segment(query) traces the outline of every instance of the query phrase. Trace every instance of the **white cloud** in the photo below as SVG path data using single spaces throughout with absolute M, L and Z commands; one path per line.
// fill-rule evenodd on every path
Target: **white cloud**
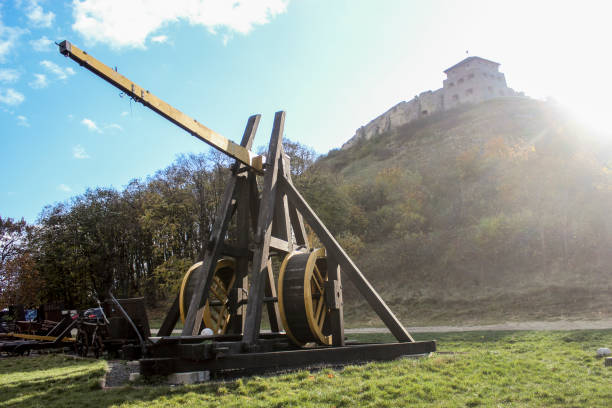
M 153 36 L 151 39 L 152 42 L 159 43 L 163 43 L 167 42 L 168 38 L 166 35 L 159 35 L 157 36 Z
M 67 77 L 75 74 L 75 71 L 70 67 L 63 68 L 52 62 L 47 60 L 44 60 L 39 63 L 44 67 L 50 72 L 54 74 L 59 79 L 66 79 Z
M 129 116 L 129 112 L 127 111 L 122 111 L 120 115 L 123 117 L 127 116 L 128 114 Z
M 56 188 L 59 190 L 65 192 L 70 192 L 73 190 L 70 187 L 65 184 L 61 184 Z
M 77 159 L 86 159 L 90 158 L 90 157 L 85 150 L 81 145 L 77 145 L 73 147 L 73 157 Z
M 0 82 L 15 82 L 20 77 L 20 73 L 17 70 L 13 69 L 0 69 Z
M 48 86 L 48 81 L 46 75 L 36 73 L 38 74 L 33 74 L 35 79 L 31 82 L 28 85 L 34 89 L 40 89 L 44 88 Z
M 49 39 L 45 36 L 42 37 L 36 40 L 31 40 L 30 43 L 33 49 L 38 52 L 45 52 L 52 51 L 51 45 L 53 44 L 53 41 Z
M 219 30 L 233 33 L 248 34 L 254 26 L 268 23 L 270 19 L 286 11 L 288 0 L 201 0 L 179 1 L 155 0 L 132 0 L 128 2 L 121 0 L 73 0 L 73 16 L 75 21 L 72 28 L 81 34 L 90 42 L 104 42 L 115 48 L 128 47 L 137 47 L 144 48 L 147 38 L 156 31 L 167 24 L 183 20 L 192 25 L 201 25 L 214 35 Z
M 123 129 L 119 124 L 113 123 L 106 126 L 105 125 L 105 129 L 109 129 L 114 130 L 123 131 Z
M 0 90 L 0 103 L 8 105 L 15 106 L 21 104 L 25 100 L 25 96 L 19 92 L 11 88 L 9 88 L 5 91 Z
M 99 133 L 103 133 L 93 120 L 86 118 L 84 118 L 80 123 L 87 127 L 90 131 L 94 131 Z
M 30 0 L 26 8 L 26 15 L 28 19 L 34 26 L 39 27 L 51 27 L 51 26 L 56 15 L 52 12 L 44 12 L 43 8 L 38 4 L 38 0 Z
M 28 121 L 27 117 L 26 117 L 22 115 L 18 115 L 17 117 L 18 125 L 24 127 L 30 127 L 29 121 Z
M 25 30 L 18 28 L 5 26 L 0 19 L 0 63 L 5 62 L 6 58 L 9 53 L 16 45 L 19 38 L 22 34 L 26 32 Z

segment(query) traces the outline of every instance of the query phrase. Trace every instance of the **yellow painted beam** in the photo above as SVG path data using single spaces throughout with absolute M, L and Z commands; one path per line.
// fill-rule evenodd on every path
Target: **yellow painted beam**
M 7 336 L 11 336 L 17 338 L 27 339 L 30 340 L 50 341 L 54 341 L 58 338 L 57 337 L 51 336 L 35 335 L 18 333 L 8 333 Z M 70 337 L 66 337 L 61 341 L 66 342 L 74 342 L 75 340 L 76 339 Z
M 217 133 L 162 100 L 85 52 L 67 41 L 59 43 L 59 52 L 70 58 L 141 103 L 196 137 L 222 152 L 236 159 L 246 165 L 261 172 L 263 167 L 261 158 L 247 149 Z

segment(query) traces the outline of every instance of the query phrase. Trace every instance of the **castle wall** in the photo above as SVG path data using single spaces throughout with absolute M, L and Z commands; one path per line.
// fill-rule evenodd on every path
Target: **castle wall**
M 440 111 L 448 110 L 465 103 L 476 103 L 493 98 L 511 96 L 523 96 L 507 86 L 505 75 L 497 70 L 500 64 L 477 57 L 469 57 L 445 71 L 447 77 L 443 82 L 443 87 L 437 90 L 423 92 L 409 101 L 401 102 L 357 130 L 354 136 L 343 145 L 342 149 L 349 148 L 362 138 L 368 140 L 373 137 L 408 123 L 414 120 L 431 114 Z

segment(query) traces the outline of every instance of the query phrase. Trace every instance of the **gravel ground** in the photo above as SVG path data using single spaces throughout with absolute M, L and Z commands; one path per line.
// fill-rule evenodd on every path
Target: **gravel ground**
M 108 360 L 108 369 L 106 374 L 104 378 L 103 388 L 108 388 L 121 386 L 126 384 L 129 380 L 130 374 L 139 372 L 139 366 L 136 364 L 129 364 L 128 362 L 121 360 Z
M 485 331 L 516 330 L 540 330 L 544 331 L 551 330 L 580 330 L 603 329 L 612 328 L 612 319 L 594 321 L 578 320 L 538 321 L 516 322 L 507 322 L 499 324 L 484 325 L 456 326 L 441 326 L 419 327 L 405 327 L 410 332 L 418 333 L 443 332 Z M 388 328 L 353 328 L 344 330 L 347 333 L 381 333 L 388 332 Z

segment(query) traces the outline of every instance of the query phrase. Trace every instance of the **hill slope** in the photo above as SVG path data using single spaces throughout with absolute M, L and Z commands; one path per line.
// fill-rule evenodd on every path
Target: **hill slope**
M 612 205 L 612 174 L 609 167 L 610 151 L 597 136 L 579 125 L 552 104 L 523 98 L 506 98 L 463 107 L 424 118 L 341 151 L 332 151 L 318 161 L 308 175 L 297 181 L 298 185 L 366 274 L 404 320 L 418 324 L 456 320 L 542 319 L 562 316 L 595 317 L 612 314 L 609 280 L 612 262 L 612 221 L 609 216 Z M 349 319 L 367 321 L 370 317 L 354 292 L 348 289 Z

